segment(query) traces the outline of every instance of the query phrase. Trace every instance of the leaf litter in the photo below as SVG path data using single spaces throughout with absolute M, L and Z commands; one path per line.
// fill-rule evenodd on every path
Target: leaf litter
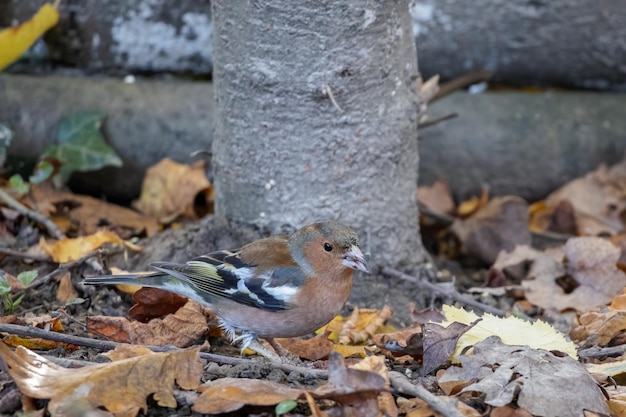
M 70 316 L 89 307 L 91 314 L 83 319 L 91 336 L 128 344 L 106 355 L 115 361 L 69 370 L 33 352 L 49 349 L 84 352 L 84 346 L 13 335 L 3 330 L 4 342 L 17 347 L 15 352 L 1 344 L 0 353 L 20 391 L 25 409 L 42 409 L 28 398 L 47 399 L 47 411 L 59 414 L 103 407 L 116 415 L 130 416 L 164 407 L 188 406 L 199 413 L 270 413 L 274 405 L 295 400 L 294 412 L 321 416 L 339 413 L 358 415 L 437 415 L 442 408 L 449 415 L 474 415 L 487 408 L 493 416 L 621 414 L 626 408 L 624 351 L 601 356 L 577 355 L 579 349 L 610 349 L 625 345 L 626 313 L 623 223 L 626 178 L 624 164 L 609 168 L 603 167 L 553 193 L 545 202 L 529 205 L 517 197 L 489 197 L 488 192 L 456 208 L 443 182 L 426 194 L 426 208 L 446 221 L 434 237 L 449 255 L 468 256 L 491 268 L 482 275 L 484 285 L 504 288 L 501 292 L 476 291 L 520 318 L 478 314 L 445 305 L 420 313 L 409 307 L 413 322 L 398 326 L 390 306 L 379 309 L 355 308 L 309 338 L 280 339 L 280 344 L 306 362 L 286 374 L 255 360 L 240 358 L 235 348 L 229 350 L 209 310 L 179 297 L 140 291 L 132 295 L 135 306 L 129 311 L 130 295 L 112 288 L 96 293 L 82 289 L 75 268 L 87 268 L 83 263 L 61 272 L 41 288 L 52 288 L 45 308 L 50 316 L 21 310 L 18 316 L 6 317 L 6 322 L 26 328 L 27 319 L 48 331 L 70 338 L 78 329 Z M 44 190 L 47 185 L 29 185 L 27 193 L 38 196 L 30 206 L 57 220 L 72 237 L 53 240 L 41 228 L 21 229 L 21 212 L 4 207 L 6 232 L 26 230 L 31 234 L 28 254 L 45 252 L 55 264 L 75 262 L 106 244 L 124 247 L 126 257 L 139 247 L 127 240 L 151 234 L 186 217 L 195 218 L 199 212 L 187 200 L 176 209 L 169 204 L 180 196 L 167 201 L 143 199 L 146 212 L 138 217 L 106 217 L 106 210 L 78 208 L 98 204 L 98 200 Z M 411 386 L 427 386 L 437 394 L 432 396 L 401 394 L 397 379 L 389 378 L 389 369 L 398 369 Z M 186 347 L 200 344 L 210 338 L 212 352 L 226 352 L 226 356 L 202 356 L 196 347 L 153 354 L 141 345 Z M 20 285 L 6 272 L 9 299 L 36 290 L 29 285 Z M 213 201 L 211 186 L 203 180 L 185 190 L 188 196 L 203 194 L 206 202 Z M 554 239 L 550 247 L 530 246 L 530 233 Z M 568 323 L 555 323 L 573 340 L 545 322 L 559 316 L 568 317 Z M 583 197 L 593 186 L 600 205 L 592 207 Z M 50 267 L 37 266 L 37 279 L 50 272 Z M 131 384 L 133 389 L 110 390 L 118 384 Z M 317 375 L 327 368 L 328 382 Z M 91 306 L 79 304 L 92 297 Z M 49 310 L 53 304 L 63 309 Z M 56 326 L 61 318 L 65 326 Z

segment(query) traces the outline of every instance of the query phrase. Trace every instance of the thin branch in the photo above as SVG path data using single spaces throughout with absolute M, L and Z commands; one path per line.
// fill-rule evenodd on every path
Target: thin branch
M 50 257 L 32 254 L 26 253 L 28 252 L 23 252 L 7 248 L 0 247 L 0 254 L 3 254 L 9 256 L 40 262 L 48 262 L 55 263 Z
M 96 256 L 103 254 L 108 254 L 109 252 L 103 249 L 98 249 L 91 252 L 76 260 L 65 263 L 60 264 L 55 270 L 47 274 L 40 278 L 36 278 L 28 287 L 27 289 L 34 288 L 47 283 L 56 275 L 63 273 L 74 267 L 79 266 L 86 262 L 88 260 Z
M 57 226 L 52 221 L 36 211 L 30 209 L 23 205 L 12 197 L 7 192 L 0 188 L 0 201 L 3 201 L 5 204 L 19 212 L 25 216 L 44 225 L 50 234 L 50 235 L 59 240 L 60 240 L 66 237 Z
M 487 81 L 491 78 L 492 72 L 484 70 L 470 72 L 462 76 L 440 85 L 439 91 L 428 104 L 430 104 L 456 91 L 477 83 Z
M 88 347 L 103 351 L 112 350 L 123 343 L 88 338 L 43 330 L 38 328 L 7 324 L 0 324 L 0 332 L 4 332 L 14 334 L 25 337 L 36 337 L 59 342 Z M 315 369 L 289 364 L 268 362 L 273 368 L 277 368 L 287 372 L 297 372 L 307 376 L 323 379 L 328 378 L 328 371 L 319 369 Z M 200 357 L 216 363 L 232 365 L 258 363 L 258 361 L 249 359 L 232 357 L 204 352 L 200 352 Z M 163 347 L 153 346 L 145 346 L 155 352 L 164 352 L 177 350 L 178 348 L 170 346 Z
M 444 121 L 452 119 L 458 117 L 458 113 L 454 112 L 437 118 L 424 120 L 425 121 L 420 121 L 418 125 L 418 129 L 423 129 L 437 124 Z
M 595 347 L 579 350 L 578 354 L 581 359 L 585 359 L 601 357 L 608 356 L 615 356 L 624 354 L 626 351 L 626 345 L 618 345 L 620 346 L 606 347 Z
M 445 397 L 441 398 L 433 394 L 421 385 L 411 383 L 402 373 L 395 371 L 390 371 L 388 374 L 392 386 L 398 393 L 422 399 L 431 409 L 445 417 L 462 417 L 465 415 L 459 411 L 456 405 L 458 400 L 453 397 Z
M 328 96 L 330 99 L 332 103 L 339 111 L 343 113 L 343 109 L 339 106 L 335 99 L 334 95 L 331 88 L 329 84 L 324 84 L 322 87 L 322 93 Z
M 432 283 L 425 279 L 421 279 L 401 272 L 395 269 L 388 267 L 383 267 L 383 273 L 392 276 L 414 283 L 420 287 L 449 297 L 459 302 L 479 309 L 485 312 L 499 316 L 505 316 L 505 311 L 485 304 L 478 301 L 471 297 L 461 294 L 455 289 L 448 286 L 444 287 L 438 284 Z

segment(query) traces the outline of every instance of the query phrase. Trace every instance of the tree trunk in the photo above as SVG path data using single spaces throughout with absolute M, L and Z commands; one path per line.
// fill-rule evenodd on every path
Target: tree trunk
M 215 106 L 214 160 L 216 201 L 216 213 L 238 221 L 257 224 L 278 231 L 285 226 L 296 227 L 321 219 L 336 219 L 359 231 L 365 251 L 370 249 L 373 263 L 410 267 L 418 264 L 422 259 L 419 235 L 416 191 L 418 162 L 417 129 L 419 99 L 415 86 L 418 68 L 407 0 L 351 0 L 296 2 L 287 0 L 257 1 L 212 0 Z

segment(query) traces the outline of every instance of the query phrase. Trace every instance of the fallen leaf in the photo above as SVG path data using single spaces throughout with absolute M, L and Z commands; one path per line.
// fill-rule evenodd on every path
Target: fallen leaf
M 376 334 L 372 338 L 373 343 L 384 352 L 389 352 L 392 356 L 397 357 L 408 355 L 416 359 L 422 356 L 423 352 L 422 327 L 418 323 L 411 326 L 392 332 Z
M 525 245 L 530 244 L 531 237 L 528 227 L 528 204 L 523 199 L 513 196 L 505 196 L 492 199 L 469 218 L 456 220 L 451 229 L 461 242 L 464 253 L 491 265 L 496 259 L 501 250 L 513 250 L 516 245 Z
M 375 315 L 371 315 L 369 310 L 367 313 L 368 317 L 360 320 L 360 311 L 358 307 L 355 307 L 351 316 L 343 325 L 339 334 L 339 344 L 358 344 L 368 341 L 372 335 L 376 333 L 378 329 L 382 327 L 387 319 L 393 314 L 393 310 L 389 306 L 385 305 L 380 311 L 377 311 Z
M 328 330 L 309 339 L 293 338 L 281 338 L 275 339 L 279 344 L 290 352 L 306 360 L 315 361 L 326 358 L 332 352 L 335 345 L 329 338 L 330 333 Z
M 144 213 L 158 219 L 162 223 L 169 223 L 182 214 L 190 219 L 196 219 L 213 212 L 213 189 L 205 174 L 205 161 L 199 161 L 191 165 L 180 164 L 168 158 L 164 158 L 157 164 L 148 169 L 142 187 L 140 199 L 133 202 L 133 206 Z M 196 205 L 200 195 L 203 202 L 201 206 Z
M 367 357 L 350 367 L 352 369 L 368 371 L 373 372 L 381 376 L 385 381 L 385 388 L 390 390 L 390 381 L 387 368 L 384 357 L 376 355 L 377 356 L 372 355 Z M 395 403 L 393 395 L 389 392 L 380 392 L 378 396 L 378 407 L 379 411 L 383 416 L 396 417 L 398 416 L 398 408 Z
M 470 200 L 464 201 L 459 204 L 456 215 L 460 218 L 466 218 L 472 216 L 486 205 L 488 204 L 489 200 L 489 190 L 486 188 L 482 188 L 480 197 L 473 196 Z
M 0 353 L 8 369 L 9 373 L 23 394 L 36 399 L 50 399 L 49 410 L 52 415 L 58 415 L 57 410 L 73 401 L 86 400 L 94 406 L 103 406 L 113 413 L 123 413 L 127 416 L 135 416 L 139 410 L 147 411 L 146 398 L 151 395 L 160 406 L 173 408 L 177 406 L 173 391 L 175 381 L 183 389 L 191 390 L 198 387 L 203 370 L 203 365 L 199 355 L 199 347 L 180 351 L 156 353 L 118 361 L 75 369 L 62 368 L 49 360 L 19 346 L 14 353 L 4 344 L 0 344 Z
M 271 381 L 240 378 L 227 378 L 218 379 L 210 382 L 197 389 L 202 393 L 192 406 L 192 410 L 198 413 L 207 414 L 218 414 L 232 412 L 240 409 L 245 405 L 252 405 L 263 406 L 274 405 L 286 400 L 296 400 L 303 394 L 304 390 L 300 389 L 290 388 L 284 385 Z
M 463 323 L 453 322 L 446 325 L 440 325 L 436 323 L 427 323 L 422 326 L 423 336 L 423 364 L 420 372 L 422 376 L 427 375 L 447 362 L 456 350 L 457 345 L 459 338 L 469 330 L 473 326 Z
M 615 295 L 620 294 L 626 285 L 626 274 L 617 268 L 617 262 L 620 256 L 620 250 L 604 239 L 593 237 L 579 237 L 568 240 L 562 250 L 564 261 L 560 263 L 555 260 L 553 256 L 547 257 L 538 256 L 533 262 L 527 277 L 522 284 L 528 300 L 534 304 L 543 308 L 560 310 L 571 309 L 579 311 L 586 311 L 609 303 Z
M 611 311 L 603 312 L 591 311 L 581 315 L 579 319 L 579 325 L 570 331 L 570 337 L 575 341 L 586 346 L 608 346 L 612 340 L 626 332 L 626 311 Z
M 455 207 L 451 192 L 446 181 L 444 180 L 437 180 L 432 186 L 422 186 L 418 187 L 418 196 L 420 203 L 433 212 L 437 214 L 446 214 L 450 215 L 454 213 Z
M 67 303 L 77 298 L 79 295 L 76 289 L 75 289 L 71 280 L 71 274 L 68 270 L 59 280 L 59 284 L 56 295 L 57 300 L 63 303 Z
M 169 314 L 173 314 L 186 304 L 188 300 L 186 298 L 171 292 L 156 288 L 143 287 L 133 293 L 133 300 L 135 303 L 129 310 L 128 314 L 130 319 L 146 323 L 152 319 L 164 317 Z
M 48 186 L 33 185 L 29 199 L 23 200 L 24 204 L 39 211 L 44 215 L 54 218 L 53 214 L 57 213 L 57 207 L 62 207 L 63 211 L 57 214 L 58 219 L 64 217 L 74 224 L 74 222 L 83 234 L 94 234 L 104 226 L 126 238 L 141 235 L 152 236 L 158 232 L 159 226 L 156 219 L 137 212 L 133 210 L 100 200 L 89 196 L 79 195 L 66 191 L 56 190 Z M 55 223 L 67 228 L 66 220 L 57 219 Z
M 99 248 L 106 243 L 111 243 L 121 245 L 126 244 L 115 232 L 101 230 L 91 235 L 75 238 L 65 238 L 50 245 L 42 237 L 39 243 L 42 248 L 50 255 L 55 262 L 64 263 L 76 260 L 90 253 Z
M 566 340 L 565 336 L 557 331 L 549 324 L 540 320 L 531 323 L 513 316 L 502 318 L 486 313 L 481 317 L 465 309 L 443 304 L 442 308 L 448 321 L 439 324 L 446 326 L 456 322 L 468 325 L 474 324 L 472 328 L 467 331 L 459 338 L 452 358 L 453 362 L 458 361 L 466 349 L 491 336 L 498 336 L 504 344 L 513 345 L 526 345 L 532 348 L 561 351 L 573 358 L 577 358 L 577 351 L 573 343 Z
M 22 347 L 35 350 L 52 350 L 56 349 L 60 346 L 67 351 L 75 351 L 79 349 L 79 347 L 74 345 L 41 338 L 25 338 L 15 335 L 9 334 L 2 339 L 3 342 L 8 345 L 14 347 Z
M 503 344 L 495 336 L 474 345 L 473 354 L 459 355 L 461 367 L 451 367 L 441 375 L 440 381 L 466 380 L 470 379 L 476 381 L 462 389 L 463 393 L 482 393 L 485 403 L 495 407 L 508 405 L 514 403 L 527 410 L 533 415 L 552 416 L 575 416 L 582 415 L 584 409 L 607 414 L 609 410 L 604 395 L 591 376 L 578 361 L 568 356 L 559 357 L 545 350 L 533 349 L 527 346 L 511 346 Z
M 626 158 L 622 162 L 610 168 L 603 164 L 599 166 L 597 170 L 570 182 L 548 196 L 545 202 L 547 207 L 556 207 L 563 201 L 567 201 L 574 209 L 578 235 L 596 236 L 610 234 L 610 235 L 624 231 L 623 217 L 626 212 L 626 195 L 624 191 L 626 187 Z
M 381 376 L 374 372 L 350 368 L 346 368 L 344 360 L 342 356 L 336 352 L 330 354 L 329 362 L 329 374 L 328 383 L 311 392 L 315 398 L 331 399 L 345 405 L 353 407 L 355 415 L 362 416 L 371 416 L 378 415 L 379 409 L 377 400 L 379 393 L 387 390 L 385 379 Z
M 49 331 L 60 332 L 64 332 L 64 327 L 61 321 L 61 316 L 52 317 L 51 315 L 47 314 L 42 315 L 33 317 L 25 317 L 24 320 L 25 323 L 37 328 L 43 329 Z
M 104 353 L 102 355 L 109 358 L 112 361 L 119 361 L 125 359 L 134 358 L 139 356 L 146 355 L 154 354 L 154 352 L 145 346 L 141 345 L 123 344 L 119 344 L 114 349 Z
M 146 323 L 131 321 L 122 317 L 96 316 L 89 316 L 86 321 L 88 332 L 104 336 L 111 340 L 128 343 L 160 346 L 173 345 L 179 347 L 186 347 L 191 345 L 208 332 L 207 320 L 204 313 L 205 309 L 200 304 L 189 301 L 174 314 L 170 314 L 162 319 L 153 319 Z

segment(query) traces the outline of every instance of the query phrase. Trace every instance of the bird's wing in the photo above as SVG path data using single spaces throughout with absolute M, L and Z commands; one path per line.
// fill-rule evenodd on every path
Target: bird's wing
M 293 260 L 289 254 L 284 238 L 269 238 L 252 243 L 235 252 L 221 251 L 198 257 L 184 264 L 175 264 L 164 262 L 158 262 L 151 264 L 155 269 L 191 284 L 199 290 L 198 294 L 207 293 L 208 302 L 213 295 L 245 305 L 271 311 L 285 310 L 290 308 L 290 303 L 305 280 L 305 274 Z

